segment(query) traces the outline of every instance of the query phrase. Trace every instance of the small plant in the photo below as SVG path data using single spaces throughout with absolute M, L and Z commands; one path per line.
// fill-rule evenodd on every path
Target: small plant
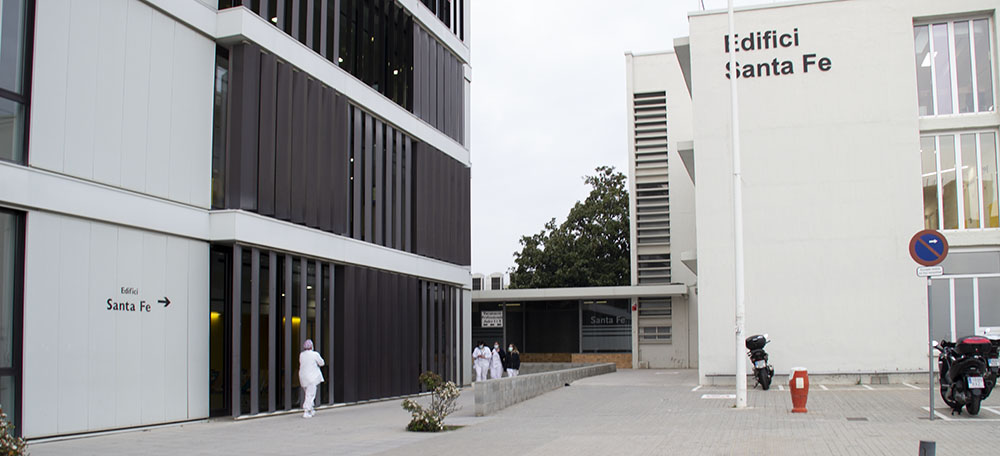
M 0 455 L 5 456 L 23 456 L 27 455 L 27 448 L 23 439 L 15 436 L 13 432 L 14 427 L 8 420 L 6 415 L 0 406 Z
M 419 382 L 431 391 L 431 402 L 428 408 L 424 408 L 415 401 L 409 399 L 403 400 L 402 407 L 410 413 L 412 418 L 407 427 L 407 431 L 422 432 L 437 432 L 445 430 L 444 421 L 445 417 L 458 409 L 456 401 L 460 394 L 459 388 L 452 381 L 444 382 L 439 375 L 428 371 L 420 375 Z

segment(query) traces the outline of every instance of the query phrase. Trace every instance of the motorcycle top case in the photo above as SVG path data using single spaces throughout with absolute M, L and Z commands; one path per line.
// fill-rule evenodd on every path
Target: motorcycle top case
M 971 354 L 985 355 L 989 354 L 992 349 L 992 345 L 989 339 L 979 336 L 969 336 L 961 339 L 957 342 L 955 349 L 958 354 L 963 355 L 973 355 Z
M 764 347 L 767 342 L 765 337 L 762 335 L 755 335 L 748 337 L 745 341 L 745 345 L 747 349 L 752 350 L 760 349 Z

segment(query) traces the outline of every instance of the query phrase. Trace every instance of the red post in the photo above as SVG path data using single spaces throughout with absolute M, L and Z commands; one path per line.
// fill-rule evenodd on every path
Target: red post
M 793 406 L 792 413 L 807 413 L 806 406 L 809 384 L 808 374 L 806 368 L 793 368 L 789 383 Z

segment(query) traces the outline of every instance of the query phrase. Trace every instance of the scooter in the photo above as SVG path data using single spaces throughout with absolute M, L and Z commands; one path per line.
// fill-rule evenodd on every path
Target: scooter
M 770 342 L 766 333 L 762 335 L 755 335 L 748 337 L 745 341 L 745 345 L 748 350 L 748 354 L 753 364 L 753 372 L 758 384 L 764 390 L 768 390 L 770 386 L 774 371 L 773 367 L 768 362 L 768 355 L 764 349 L 765 345 Z
M 993 333 L 988 328 L 985 332 L 984 336 L 990 340 L 993 347 L 988 357 L 988 366 L 995 380 L 1000 380 L 1000 333 Z
M 941 352 L 939 358 L 940 393 L 943 399 L 952 409 L 952 414 L 959 413 L 964 406 L 970 415 L 978 415 L 981 402 L 987 398 L 996 384 L 997 378 L 993 368 L 991 369 L 990 362 L 1000 365 L 1000 361 L 992 361 L 997 348 L 991 340 L 981 336 L 968 336 L 953 342 L 946 341 L 934 342 L 934 347 Z

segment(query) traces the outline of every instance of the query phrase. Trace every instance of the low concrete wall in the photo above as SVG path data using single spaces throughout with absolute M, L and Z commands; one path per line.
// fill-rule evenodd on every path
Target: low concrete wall
M 510 406 L 564 386 L 566 384 L 582 378 L 609 373 L 617 371 L 614 363 L 604 363 L 554 371 L 488 380 L 474 383 L 475 401 L 475 410 L 476 416 L 485 416 L 496 412 Z
M 519 375 L 525 375 L 571 369 L 590 366 L 595 363 L 581 363 L 559 362 L 538 362 L 526 363 L 522 362 L 519 371 Z

